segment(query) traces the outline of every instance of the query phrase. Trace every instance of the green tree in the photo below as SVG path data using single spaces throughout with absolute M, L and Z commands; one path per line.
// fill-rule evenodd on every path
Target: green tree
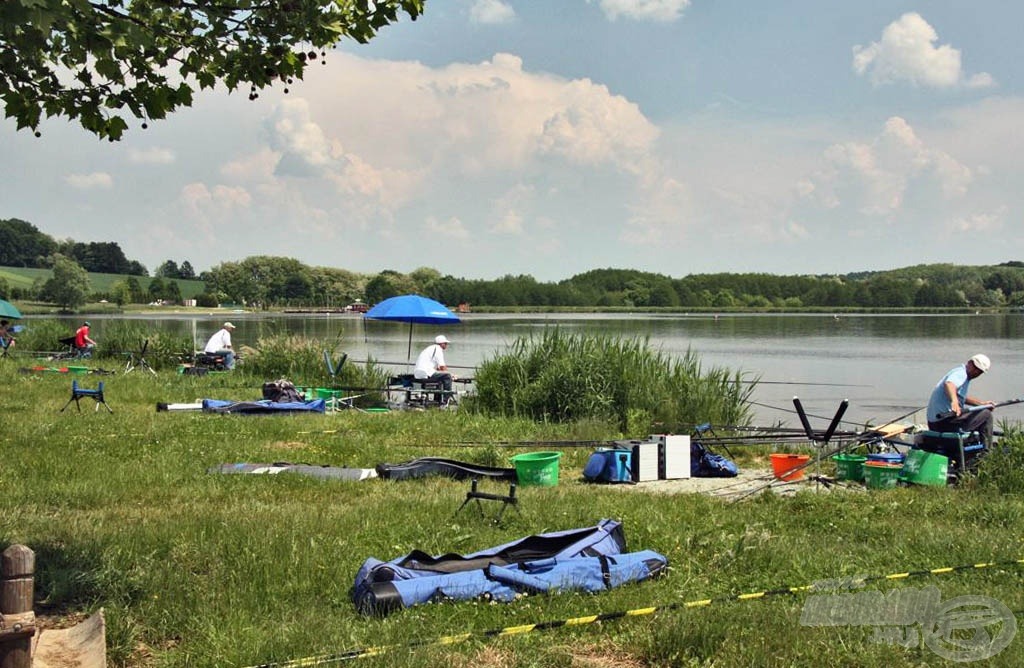
M 35 267 L 45 266 L 44 259 L 54 253 L 57 248 L 57 244 L 52 238 L 38 230 L 33 224 L 17 219 L 0 220 L 0 266 Z
M 165 283 L 165 287 L 162 296 L 163 299 L 176 304 L 180 304 L 182 301 L 182 297 L 179 284 L 173 279 L 168 279 Z
M 414 292 L 416 287 L 413 281 L 408 276 L 392 270 L 384 270 L 368 281 L 365 288 L 366 300 L 369 304 L 374 304 L 391 297 Z
M 220 81 L 230 90 L 248 85 L 250 100 L 264 87 L 302 78 L 306 67 L 326 55 L 324 50 L 345 38 L 367 43 L 379 29 L 398 20 L 400 10 L 415 20 L 423 10 L 425 0 L 254 0 L 219 0 L 215 2 L 184 0 L 6 0 L 0 4 L 0 93 L 7 117 L 14 117 L 18 128 L 37 129 L 43 115 L 71 118 L 91 133 L 114 142 L 129 128 L 125 118 L 161 119 L 178 108 L 191 106 L 195 89 L 213 88 Z
M 195 271 L 189 261 L 185 260 L 187 261 L 183 261 L 179 268 L 179 278 L 190 280 L 194 280 L 196 277 Z
M 75 261 L 60 254 L 53 255 L 52 277 L 44 283 L 41 292 L 41 297 L 45 300 L 58 305 L 67 310 L 75 309 L 85 304 L 89 289 L 89 280 L 88 273 Z
M 164 279 L 158 276 L 151 279 L 147 290 L 149 298 L 152 301 L 162 300 L 163 298 L 166 286 Z
M 172 260 L 167 260 L 156 269 L 153 276 L 168 278 L 179 278 L 179 271 L 180 271 L 176 262 Z

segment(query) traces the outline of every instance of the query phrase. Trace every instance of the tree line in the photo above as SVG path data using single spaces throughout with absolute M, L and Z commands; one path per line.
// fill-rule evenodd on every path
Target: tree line
M 144 264 L 126 258 L 116 242 L 79 242 L 53 239 L 23 220 L 0 220 L 0 266 L 52 268 L 54 277 L 26 289 L 10 288 L 0 280 L 0 296 L 43 300 L 70 308 L 102 299 L 118 303 L 181 302 L 179 280 L 203 280 L 205 289 L 196 302 L 204 307 L 228 303 L 260 308 L 297 307 L 340 308 L 357 300 L 372 304 L 400 294 L 419 293 L 449 305 L 466 304 L 483 307 L 763 309 L 840 308 L 989 308 L 1024 307 L 1024 262 L 1012 261 L 992 266 L 920 265 L 888 271 L 827 275 L 775 275 L 764 273 L 712 273 L 677 277 L 631 269 L 599 268 L 556 282 L 541 282 L 529 275 L 508 275 L 495 279 L 460 278 L 425 266 L 408 273 L 387 269 L 371 275 L 340 268 L 309 266 L 293 258 L 254 255 L 238 262 L 225 262 L 197 275 L 190 261 L 165 260 L 150 279 Z M 102 291 L 90 289 L 87 272 L 118 274 L 123 277 Z
M 1024 307 L 1024 263 L 1015 261 L 993 266 L 922 265 L 895 270 L 841 275 L 805 275 L 781 276 L 764 273 L 731 273 L 697 274 L 676 278 L 661 274 L 628 269 L 595 269 L 558 282 L 541 282 L 528 275 L 508 275 L 494 280 L 459 278 L 425 266 L 408 273 L 386 270 L 370 275 L 335 268 L 309 267 L 292 258 L 256 256 L 237 262 L 223 263 L 202 274 L 210 299 L 263 307 L 290 306 L 338 307 L 359 299 L 371 304 L 396 295 L 418 293 L 449 305 L 465 304 L 493 307 L 711 308 L 718 309 L 883 308 L 981 308 Z

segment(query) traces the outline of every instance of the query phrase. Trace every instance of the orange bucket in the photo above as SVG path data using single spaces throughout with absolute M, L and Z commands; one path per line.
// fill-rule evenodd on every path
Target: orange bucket
M 803 467 L 810 461 L 810 456 L 805 454 L 775 453 L 770 455 L 774 476 L 779 479 L 785 481 L 793 481 L 802 479 L 804 475 Z

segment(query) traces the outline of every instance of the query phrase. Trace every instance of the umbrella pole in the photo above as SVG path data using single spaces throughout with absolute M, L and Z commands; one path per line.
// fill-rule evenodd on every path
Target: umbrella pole
M 413 326 L 413 324 L 410 320 L 409 331 L 409 337 L 407 355 L 407 361 L 411 363 L 411 345 Z

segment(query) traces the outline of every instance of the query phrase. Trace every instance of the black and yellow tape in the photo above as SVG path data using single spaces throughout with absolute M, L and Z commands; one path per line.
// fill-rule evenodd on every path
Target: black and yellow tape
M 324 665 L 362 658 L 372 657 L 399 650 L 408 650 L 429 646 L 443 646 L 461 643 L 474 638 L 504 637 L 574 626 L 582 626 L 598 622 L 652 615 L 659 612 L 705 607 L 715 604 L 763 599 L 780 596 L 790 596 L 806 593 L 819 588 L 813 585 L 782 587 L 761 591 L 729 595 L 629 610 L 604 613 L 559 620 L 553 620 L 474 632 L 469 632 L 396 645 L 368 647 L 336 653 L 272 663 L 261 664 L 249 668 L 295 668 Z M 945 575 L 992 568 L 1024 565 L 1024 558 L 1005 561 L 985 562 L 854 578 L 852 582 L 863 583 L 901 580 L 918 577 Z

